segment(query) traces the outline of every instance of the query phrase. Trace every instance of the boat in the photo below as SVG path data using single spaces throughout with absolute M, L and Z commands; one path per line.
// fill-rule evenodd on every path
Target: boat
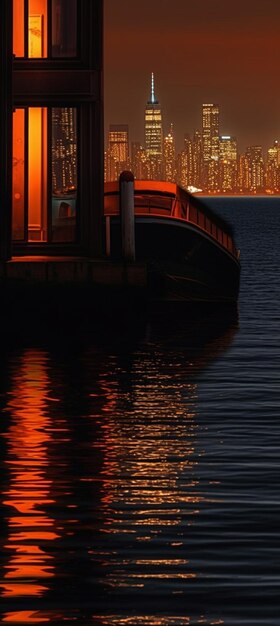
M 127 180 L 132 180 L 134 187 L 134 221 L 135 243 L 135 262 L 146 264 L 147 270 L 149 295 L 151 299 L 173 301 L 181 300 L 193 302 L 236 302 L 238 298 L 240 277 L 240 265 L 239 252 L 235 246 L 233 230 L 228 222 L 209 208 L 202 200 L 189 193 L 174 183 L 167 182 L 134 180 L 128 176 Z M 121 215 L 120 182 L 105 183 L 104 200 L 104 208 L 107 255 L 114 261 L 122 259 Z

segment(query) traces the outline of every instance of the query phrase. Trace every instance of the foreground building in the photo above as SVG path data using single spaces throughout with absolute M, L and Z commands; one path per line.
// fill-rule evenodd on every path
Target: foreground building
M 0 256 L 3 261 L 22 255 L 70 256 L 99 257 L 102 251 L 101 226 L 103 211 L 103 106 L 102 83 L 102 0 L 1 0 L 0 8 L 1 48 L 1 69 L 2 87 L 0 97 L 1 174 L 0 189 Z

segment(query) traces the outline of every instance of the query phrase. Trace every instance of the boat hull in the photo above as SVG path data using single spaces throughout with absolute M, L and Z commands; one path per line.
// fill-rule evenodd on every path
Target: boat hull
M 193 225 L 182 220 L 149 215 L 135 215 L 135 240 L 136 260 L 147 263 L 149 297 L 153 300 L 182 300 L 196 302 L 236 302 L 238 298 L 240 273 L 240 263 L 232 254 L 205 232 Z M 112 259 L 121 259 L 120 221 L 118 216 L 113 216 L 110 221 L 110 255 Z

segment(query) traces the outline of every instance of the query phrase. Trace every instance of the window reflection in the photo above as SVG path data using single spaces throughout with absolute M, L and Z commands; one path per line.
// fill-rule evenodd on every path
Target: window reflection
M 52 237 L 53 241 L 75 241 L 76 223 L 77 178 L 77 112 L 74 107 L 52 108 Z
M 77 0 L 52 0 L 52 57 L 75 57 L 77 53 Z
M 44 58 L 51 56 L 55 58 L 69 58 L 77 56 L 77 0 L 44 0 L 13 0 L 13 49 L 15 57 Z M 51 22 L 51 38 L 50 45 L 48 45 L 48 15 Z M 27 10 L 28 24 L 25 19 L 25 10 Z M 26 45 L 28 41 L 28 50 Z

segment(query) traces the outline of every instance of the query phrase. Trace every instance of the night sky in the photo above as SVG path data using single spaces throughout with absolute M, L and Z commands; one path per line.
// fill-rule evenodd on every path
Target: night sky
M 130 139 L 143 142 L 144 120 L 144 108 L 149 95 L 150 73 L 155 72 L 156 95 L 162 105 L 165 132 L 169 130 L 170 122 L 174 123 L 177 150 L 183 148 L 183 135 L 201 127 L 201 105 L 205 102 L 219 103 L 221 110 L 221 133 L 236 136 L 241 151 L 248 145 L 261 144 L 266 148 L 280 137 L 280 0 L 274 0 L 162 0 L 105 0 L 105 131 L 110 123 L 129 123 Z

